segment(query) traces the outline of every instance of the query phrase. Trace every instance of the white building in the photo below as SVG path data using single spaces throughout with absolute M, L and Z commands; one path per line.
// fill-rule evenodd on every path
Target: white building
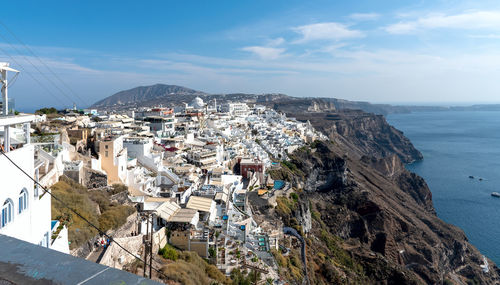
M 29 140 L 29 131 L 26 132 L 23 140 L 18 140 L 21 138 L 10 138 L 8 134 L 15 126 L 21 124 L 29 128 L 29 124 L 34 118 L 33 114 L 18 116 L 0 117 L 0 128 L 3 129 L 3 137 L 2 144 L 6 157 L 0 154 L 0 181 L 2 181 L 2 191 L 0 191 L 0 202 L 2 206 L 0 224 L 0 234 L 3 234 L 46 247 L 50 246 L 51 224 L 51 198 L 49 194 L 43 195 L 42 189 L 35 189 L 34 184 L 30 177 L 24 174 L 11 163 L 7 158 L 9 158 L 29 175 L 35 177 L 34 147 Z
M 244 116 L 248 115 L 249 111 L 248 105 L 245 103 L 226 103 L 228 104 L 223 104 L 222 109 L 223 112 L 226 112 L 232 114 L 230 115 L 239 116 Z
M 130 138 L 125 138 L 123 141 L 123 147 L 127 149 L 129 158 L 138 158 L 151 155 L 151 151 L 153 147 L 153 141 L 151 138 L 133 137 L 128 137 Z
M 30 139 L 30 123 L 35 120 L 35 115 L 9 115 L 0 117 L 0 140 L 2 152 L 0 156 L 0 179 L 2 187 L 0 194 L 0 234 L 6 235 L 46 247 L 50 247 L 50 242 L 52 229 L 51 216 L 51 196 L 36 187 L 32 179 L 38 180 L 35 170 L 35 151 Z M 3 101 L 8 103 L 7 92 L 7 71 L 16 71 L 9 68 L 7 63 L 0 63 L 0 84 L 2 88 Z M 19 166 L 27 175 L 15 166 Z M 5 110 L 8 110 L 8 106 L 4 105 Z

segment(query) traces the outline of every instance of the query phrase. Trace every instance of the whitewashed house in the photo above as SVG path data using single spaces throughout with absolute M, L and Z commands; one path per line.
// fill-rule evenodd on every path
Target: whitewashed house
M 51 248 L 51 234 L 55 229 L 51 220 L 51 196 L 36 185 L 33 180 L 38 181 L 40 175 L 38 169 L 44 163 L 40 160 L 35 160 L 35 148 L 30 139 L 30 123 L 35 120 L 35 116 L 26 114 L 16 115 L 8 115 L 8 104 L 4 104 L 4 115 L 0 116 L 0 147 L 2 151 L 0 155 L 0 234 L 9 236 L 35 244 Z M 7 63 L 0 63 L 0 85 L 2 92 L 3 102 L 8 102 L 7 93 L 7 71 L 16 71 L 9 68 Z M 69 249 L 66 236 L 66 240 L 58 250 L 69 253 Z

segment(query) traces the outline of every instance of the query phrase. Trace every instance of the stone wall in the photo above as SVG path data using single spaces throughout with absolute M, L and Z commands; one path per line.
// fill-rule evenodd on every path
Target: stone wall
M 167 237 L 166 233 L 165 228 L 161 228 L 160 230 L 155 233 L 153 233 L 153 252 L 158 252 L 159 249 L 164 247 L 167 243 Z
M 132 253 L 139 257 L 141 247 L 143 244 L 143 235 L 138 236 L 118 238 L 114 238 L 114 240 L 104 254 L 99 263 L 108 266 L 116 268 L 121 270 L 123 266 L 134 261 L 136 258 L 117 245 L 116 243 L 118 243 Z
M 85 186 L 89 189 L 93 189 L 100 188 L 108 186 L 107 179 L 107 175 L 104 173 L 97 171 L 84 167 L 85 173 L 86 171 L 85 180 Z

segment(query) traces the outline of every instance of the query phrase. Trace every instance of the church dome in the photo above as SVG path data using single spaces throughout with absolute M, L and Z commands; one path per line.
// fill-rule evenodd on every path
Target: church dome
M 194 98 L 190 105 L 194 108 L 196 109 L 200 109 L 204 107 L 204 102 L 200 97 L 196 97 L 195 100 Z

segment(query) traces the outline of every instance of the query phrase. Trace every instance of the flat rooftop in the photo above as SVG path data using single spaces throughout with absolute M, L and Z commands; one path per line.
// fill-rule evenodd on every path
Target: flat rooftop
M 158 282 L 123 271 L 102 265 L 46 248 L 29 243 L 10 237 L 4 235 L 0 235 L 0 244 L 2 244 L 2 254 L 0 254 L 0 283 L 9 282 L 15 284 L 125 284 L 163 284 Z
M 35 115 L 29 114 L 21 114 L 19 115 L 10 115 L 6 116 L 0 115 L 0 126 L 6 126 L 20 124 L 34 121 L 35 119 Z
M 198 196 L 190 196 L 189 200 L 186 206 L 186 208 L 193 209 L 204 212 L 210 212 L 211 207 L 212 203 L 216 203 L 211 199 Z

